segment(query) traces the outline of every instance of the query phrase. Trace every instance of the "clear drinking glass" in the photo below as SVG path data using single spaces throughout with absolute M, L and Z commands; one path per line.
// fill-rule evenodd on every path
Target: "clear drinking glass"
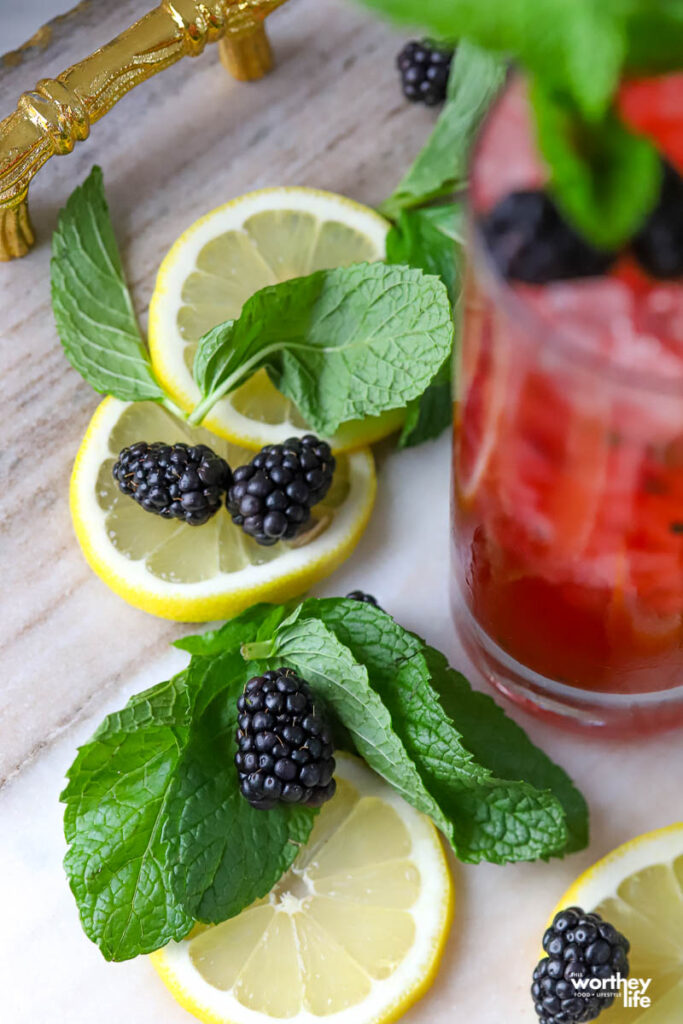
M 490 259 L 477 226 L 478 217 L 509 192 L 542 184 L 546 175 L 535 149 L 523 80 L 513 78 L 488 118 L 475 151 L 471 174 L 469 275 L 465 288 L 463 333 L 457 360 L 453 476 L 453 597 L 456 626 L 476 665 L 501 692 L 529 709 L 570 725 L 633 733 L 683 723 L 683 283 L 649 279 L 626 255 L 607 276 L 536 286 L 512 284 L 503 280 Z M 655 120 L 658 97 L 677 95 L 678 147 L 683 135 L 683 75 L 651 82 L 644 106 Z M 661 117 L 652 132 L 662 141 Z

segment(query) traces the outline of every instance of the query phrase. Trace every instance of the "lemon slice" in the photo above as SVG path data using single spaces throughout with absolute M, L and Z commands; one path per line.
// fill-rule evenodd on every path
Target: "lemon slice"
M 327 497 L 313 509 L 314 524 L 305 537 L 263 548 L 233 525 L 224 506 L 204 526 L 194 527 L 151 514 L 119 491 L 111 472 L 119 450 L 139 440 L 208 444 L 234 467 L 248 461 L 253 453 L 231 445 L 201 429 L 189 427 L 160 406 L 152 402 L 125 403 L 109 397 L 100 404 L 91 421 L 76 458 L 71 481 L 70 498 L 72 518 L 79 543 L 92 569 L 117 593 L 136 607 L 166 618 L 187 621 L 205 621 L 231 616 L 260 600 L 279 602 L 295 597 L 332 572 L 350 553 L 364 531 L 373 505 L 376 485 L 372 454 L 367 449 L 338 457 L 333 482 Z
M 395 1019 L 424 993 L 436 974 L 452 915 L 452 882 L 439 836 L 430 820 L 409 806 L 393 789 L 355 758 L 337 755 L 337 795 L 322 808 L 309 841 L 291 868 L 269 895 L 225 923 L 206 928 L 199 926 L 188 938 L 152 954 L 152 962 L 177 1000 L 199 1019 L 214 1024 L 250 1024 L 271 1019 L 310 1024 L 320 1019 L 333 1019 L 336 1024 L 374 1024 Z
M 597 911 L 627 937 L 631 945 L 629 979 L 652 979 L 645 993 L 651 999 L 651 1007 L 625 1006 L 621 996 L 617 997 L 612 1007 L 600 1014 L 600 1024 L 671 1024 L 683 1020 L 683 822 L 670 827 L 647 833 L 617 848 L 582 875 L 565 894 L 555 913 L 564 907 L 576 905 L 588 911 Z
M 371 209 L 338 195 L 313 189 L 281 187 L 248 193 L 205 215 L 182 234 L 162 262 L 150 306 L 148 331 L 151 357 L 158 379 L 181 408 L 190 413 L 201 398 L 191 374 L 198 338 L 219 323 L 238 317 L 245 300 L 262 287 L 319 270 L 384 259 L 388 222 Z M 308 429 L 295 406 L 272 386 L 264 369 L 217 404 L 203 422 L 205 427 L 233 443 L 255 450 Z M 372 443 L 399 428 L 404 416 L 403 410 L 393 410 L 382 415 L 344 424 L 330 441 L 336 451 L 351 450 Z

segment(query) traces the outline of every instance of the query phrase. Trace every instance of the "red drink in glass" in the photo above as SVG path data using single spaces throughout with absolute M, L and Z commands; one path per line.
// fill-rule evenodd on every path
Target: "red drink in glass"
M 628 256 L 620 259 L 606 276 L 529 286 L 501 279 L 477 230 L 477 219 L 512 191 L 541 187 L 547 177 L 535 147 L 524 82 L 514 79 L 491 112 L 476 148 L 471 177 L 471 261 L 465 292 L 463 335 L 458 357 L 454 453 L 454 594 L 456 622 L 468 650 L 487 678 L 508 696 L 530 709 L 577 726 L 636 732 L 683 723 L 683 281 L 650 279 Z M 683 74 L 624 85 L 619 102 L 625 117 L 650 137 L 680 173 L 683 169 Z

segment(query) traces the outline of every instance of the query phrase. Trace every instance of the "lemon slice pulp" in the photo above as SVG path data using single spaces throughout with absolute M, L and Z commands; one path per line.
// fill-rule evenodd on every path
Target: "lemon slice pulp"
M 261 599 L 276 602 L 294 598 L 334 570 L 350 553 L 363 532 L 374 502 L 375 478 L 372 454 L 366 449 L 338 457 L 333 482 L 326 498 L 313 509 L 314 526 L 306 537 L 264 548 L 236 528 L 224 506 L 204 526 L 194 527 L 148 513 L 118 490 L 111 471 L 120 449 L 140 440 L 207 444 L 234 467 L 248 461 L 253 455 L 198 428 L 191 428 L 155 403 L 126 403 L 107 397 L 95 412 L 79 450 L 73 470 L 70 493 L 71 512 L 77 537 L 90 565 L 112 589 L 134 606 L 166 618 L 188 621 L 205 621 L 231 616 Z
M 315 271 L 384 258 L 388 222 L 370 209 L 338 195 L 307 188 L 274 188 L 248 193 L 207 214 L 183 233 L 162 262 L 150 306 L 149 323 L 149 345 L 156 376 L 181 408 L 190 412 L 201 399 L 191 373 L 199 337 L 219 323 L 238 317 L 245 300 L 260 288 Z M 236 444 L 255 450 L 308 429 L 295 406 L 272 386 L 264 369 L 217 404 L 203 422 L 208 429 Z M 399 428 L 403 418 L 403 410 L 393 410 L 382 415 L 344 424 L 330 441 L 336 450 L 351 450 L 371 443 Z
M 557 909 L 574 905 L 599 913 L 627 937 L 631 945 L 629 979 L 651 980 L 644 994 L 652 1001 L 650 1006 L 626 1006 L 622 997 L 618 995 L 613 1005 L 600 1014 L 600 1024 L 676 1024 L 683 1019 L 683 822 L 645 834 L 617 848 L 582 875 L 566 893 Z
M 157 970 L 179 1003 L 200 1019 L 215 1024 L 240 1024 L 266 1018 L 310 1023 L 331 1017 L 340 1024 L 376 1024 L 397 1018 L 427 989 L 436 971 L 452 916 L 452 884 L 441 843 L 432 822 L 405 803 L 397 793 L 355 758 L 337 755 L 337 794 L 321 811 L 309 841 L 290 870 L 268 895 L 234 918 L 213 927 L 198 927 L 186 940 L 171 944 L 151 956 Z

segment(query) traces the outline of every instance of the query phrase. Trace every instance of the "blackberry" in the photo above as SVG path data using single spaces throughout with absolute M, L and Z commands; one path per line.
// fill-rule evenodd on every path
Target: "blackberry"
M 556 280 L 603 275 L 615 258 L 615 254 L 594 248 L 565 222 L 553 200 L 544 191 L 518 191 L 510 194 L 500 201 L 481 221 L 481 229 L 489 251 L 504 278 L 535 284 L 544 284 Z
M 548 955 L 540 961 L 534 971 L 531 992 L 540 1024 L 582 1024 L 595 1019 L 601 1011 L 613 1003 L 617 990 L 611 991 L 608 987 L 601 990 L 575 988 L 571 980 L 596 979 L 607 980 L 618 974 L 623 978 L 628 977 L 629 967 L 627 956 L 630 947 L 627 939 L 597 913 L 585 913 L 580 907 L 570 907 L 557 914 L 543 937 L 543 947 Z
M 658 203 L 633 241 L 633 250 L 636 257 L 643 267 L 652 275 L 658 278 L 673 278 L 683 274 L 683 179 L 670 164 L 664 162 L 662 170 L 662 185 Z
M 354 590 L 346 594 L 346 598 L 369 604 L 379 608 L 379 604 L 376 598 L 372 595 L 359 590 Z
M 396 63 L 400 73 L 402 88 L 405 97 L 412 102 L 421 102 L 429 106 L 434 106 L 444 101 L 446 96 L 447 86 L 453 54 L 453 50 L 430 40 L 409 41 L 398 55 Z
M 328 444 L 313 435 L 307 435 L 301 438 L 291 438 L 280 444 L 265 446 L 247 465 L 238 467 L 234 473 L 234 481 L 228 492 L 227 507 L 233 521 L 261 545 L 274 545 L 278 540 L 292 540 L 309 522 L 311 508 L 326 495 L 331 484 L 336 463 Z
M 223 494 L 232 482 L 232 472 L 226 461 L 205 445 L 190 446 L 183 443 L 171 445 L 161 442 L 150 443 L 141 441 L 122 449 L 112 471 L 121 491 L 132 498 L 144 509 L 168 519 L 179 519 L 192 526 L 203 525 L 220 508 Z
M 237 703 L 238 710 L 237 751 L 235 758 L 242 793 L 252 806 L 258 809 L 270 809 L 278 803 L 319 806 L 333 796 L 335 791 L 332 732 L 321 707 L 316 702 L 307 682 L 288 669 L 281 668 L 250 679 Z

